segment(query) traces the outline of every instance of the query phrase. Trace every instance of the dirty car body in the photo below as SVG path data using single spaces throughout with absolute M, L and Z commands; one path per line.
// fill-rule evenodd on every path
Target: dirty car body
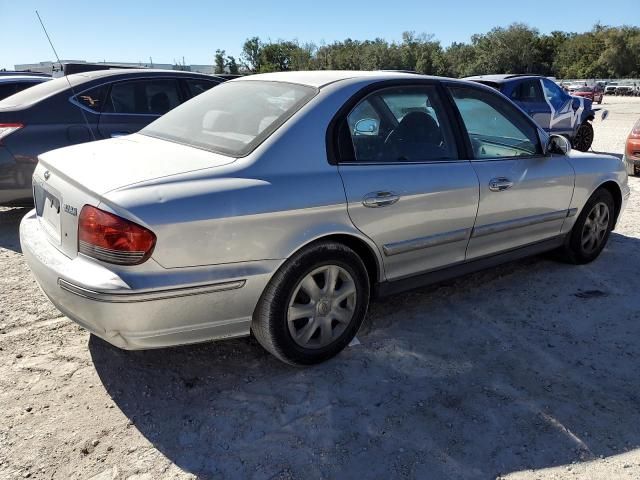
M 616 157 L 572 152 L 566 155 L 548 152 L 549 137 L 519 109 L 494 90 L 476 83 L 390 72 L 295 72 L 261 75 L 230 81 L 176 108 L 137 134 L 64 148 L 41 155 L 33 177 L 37 206 L 21 221 L 20 236 L 25 257 L 43 291 L 64 314 L 108 342 L 125 349 L 165 347 L 256 333 L 256 316 L 281 298 L 272 291 L 287 281 L 286 273 L 302 262 L 300 255 L 317 245 L 334 245 L 318 252 L 340 249 L 335 265 L 328 263 L 327 275 L 334 275 L 336 295 L 320 295 L 330 288 L 313 273 L 328 262 L 309 267 L 321 288 L 310 286 L 309 317 L 321 316 L 327 329 L 338 329 L 341 313 L 327 320 L 333 302 L 355 280 L 375 294 L 390 293 L 563 245 L 588 199 L 600 188 L 608 189 L 615 200 L 614 222 L 629 196 L 624 164 Z M 144 245 L 140 251 L 100 243 L 121 224 Z M 320 349 L 325 336 L 307 325 L 308 341 Z M 290 322 L 297 293 L 281 296 L 288 303 Z M 344 299 L 335 312 L 361 308 Z M 276 332 L 258 326 L 260 336 Z M 368 298 L 368 291 L 358 290 L 359 298 Z M 307 289 L 308 275 L 297 288 Z

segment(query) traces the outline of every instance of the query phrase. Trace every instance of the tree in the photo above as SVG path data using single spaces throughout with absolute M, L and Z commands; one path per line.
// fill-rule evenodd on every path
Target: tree
M 215 74 L 220 74 L 225 73 L 225 50 L 221 50 L 217 49 L 215 54 L 214 71 Z
M 246 68 L 250 71 L 255 73 L 261 70 L 261 61 L 262 45 L 259 37 L 253 37 L 246 40 L 243 46 L 241 58 Z
M 239 67 L 234 56 L 228 56 L 227 59 L 226 66 L 230 74 L 238 74 L 239 72 Z

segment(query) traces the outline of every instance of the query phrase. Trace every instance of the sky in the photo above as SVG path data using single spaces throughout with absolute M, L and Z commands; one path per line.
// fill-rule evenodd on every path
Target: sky
M 238 57 L 245 39 L 256 35 L 265 40 L 292 39 L 319 44 L 349 38 L 362 40 L 380 37 L 390 40 L 400 40 L 403 31 L 432 34 L 446 46 L 453 42 L 468 42 L 473 33 L 483 33 L 497 26 L 506 26 L 514 22 L 523 22 L 546 33 L 556 30 L 583 32 L 590 29 L 597 22 L 607 25 L 640 25 L 640 13 L 636 0 L 582 0 L 575 2 L 552 0 L 521 1 L 517 0 L 447 0 L 443 1 L 415 0 L 387 1 L 371 0 L 324 0 L 320 2 L 281 0 L 227 0 L 218 2 L 199 0 L 166 1 L 162 0 L 97 1 L 92 0 L 0 0 L 0 68 L 13 69 L 15 64 L 53 60 L 54 56 L 35 14 L 38 9 L 60 58 L 94 61 L 148 62 L 151 56 L 155 63 L 172 63 L 183 58 L 187 64 L 213 64 L 215 49 L 224 49 L 229 54 Z

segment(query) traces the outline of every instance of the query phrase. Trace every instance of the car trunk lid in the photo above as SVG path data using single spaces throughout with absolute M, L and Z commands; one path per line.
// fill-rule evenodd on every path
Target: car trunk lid
M 234 158 L 228 157 L 197 149 L 189 148 L 170 142 L 140 135 L 132 135 L 127 137 L 83 144 L 56 150 L 41 155 L 33 179 L 34 199 L 39 220 L 54 246 L 71 258 L 77 256 L 78 243 L 77 239 L 78 217 L 84 205 L 100 206 L 105 200 L 105 194 L 113 190 L 141 182 L 224 165 L 233 162 Z

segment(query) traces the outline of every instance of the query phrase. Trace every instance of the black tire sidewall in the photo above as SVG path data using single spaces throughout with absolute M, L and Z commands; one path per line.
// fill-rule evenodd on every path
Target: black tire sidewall
M 282 274 L 276 284 L 272 302 L 268 307 L 269 324 L 268 328 L 272 344 L 281 357 L 285 357 L 289 363 L 307 365 L 318 363 L 333 357 L 347 346 L 356 334 L 362 324 L 368 308 L 370 292 L 369 280 L 366 268 L 358 255 L 350 249 L 339 244 L 331 243 L 320 243 L 309 248 L 283 266 Z M 336 342 L 325 347 L 316 349 L 308 349 L 300 346 L 292 338 L 288 328 L 287 315 L 288 307 L 295 288 L 304 277 L 314 270 L 325 265 L 336 265 L 346 270 L 352 277 L 356 286 L 356 305 L 351 322 Z
M 615 209 L 615 203 L 612 194 L 604 188 L 599 188 L 588 200 L 574 225 L 569 239 L 568 250 L 573 262 L 581 264 L 590 262 L 597 258 L 608 242 L 609 237 L 615 223 L 616 210 Z M 609 222 L 607 231 L 603 240 L 599 247 L 595 251 L 588 253 L 585 252 L 582 246 L 582 234 L 587 217 L 595 205 L 601 202 L 605 203 L 609 209 Z
M 585 152 L 588 151 L 591 146 L 593 142 L 594 136 L 594 132 L 593 127 L 590 122 L 586 121 L 580 125 L 577 132 L 581 130 L 582 129 L 586 129 L 590 130 L 591 138 L 591 142 L 590 140 L 589 145 L 574 145 L 576 150 Z

